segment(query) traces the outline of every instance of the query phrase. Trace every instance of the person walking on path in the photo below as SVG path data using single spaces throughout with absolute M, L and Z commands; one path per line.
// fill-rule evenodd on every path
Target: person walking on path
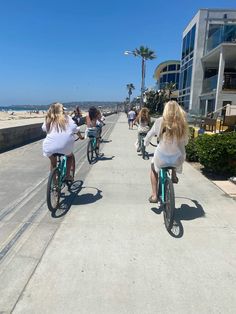
M 133 129 L 133 126 L 136 115 L 135 110 L 134 112 L 133 107 L 128 113 L 128 121 L 129 129 Z
M 150 179 L 151 177 L 152 194 L 149 198 L 149 203 L 154 203 L 158 202 L 158 173 L 160 168 L 165 167 L 173 167 L 177 168 L 172 170 L 172 179 L 173 183 L 178 183 L 178 178 L 176 175 L 176 171 L 181 174 L 182 170 L 182 165 L 186 157 L 185 148 L 188 142 L 188 125 L 186 119 L 186 113 L 179 105 L 176 101 L 168 101 L 164 107 L 163 116 L 157 119 L 154 124 L 151 130 L 147 134 L 144 140 L 144 145 L 147 146 L 150 142 L 151 138 L 155 135 L 158 137 L 159 141 L 152 160 L 151 170 Z

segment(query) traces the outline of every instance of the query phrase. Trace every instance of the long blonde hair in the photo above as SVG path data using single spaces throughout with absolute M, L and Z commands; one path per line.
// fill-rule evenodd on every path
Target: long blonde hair
M 138 115 L 138 119 L 141 120 L 142 123 L 146 122 L 150 123 L 150 119 L 149 112 L 148 108 L 145 107 L 141 109 Z
M 66 129 L 66 125 L 68 124 L 68 118 L 64 113 L 63 105 L 61 103 L 55 102 L 57 103 L 53 103 L 48 110 L 47 113 L 45 120 L 46 124 L 46 129 L 49 133 L 53 126 L 57 126 L 56 127 L 57 132 L 59 132 Z
M 160 134 L 165 134 L 165 138 L 172 140 L 175 138 L 179 140 L 187 136 L 188 134 L 188 125 L 186 119 L 186 113 L 176 101 L 168 101 L 165 105 L 163 113 L 163 120 L 161 128 Z

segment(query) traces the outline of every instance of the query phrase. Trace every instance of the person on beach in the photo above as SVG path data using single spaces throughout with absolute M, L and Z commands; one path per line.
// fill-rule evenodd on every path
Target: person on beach
M 149 112 L 148 108 L 145 108 L 145 107 L 141 109 L 136 118 L 134 121 L 134 124 L 138 124 L 138 145 L 137 152 L 140 152 L 141 148 L 141 138 L 140 134 L 142 133 L 146 133 L 149 131 L 150 127 L 151 120 L 150 119 Z
M 78 126 L 80 125 L 81 117 L 82 119 L 82 114 L 80 109 L 78 105 L 74 111 L 73 110 L 72 116 L 71 114 L 73 120 L 76 124 Z
M 50 159 L 50 169 L 56 168 L 57 160 L 54 154 L 58 153 L 63 154 L 67 156 L 67 167 L 66 180 L 73 181 L 73 179 L 70 175 L 70 171 L 72 163 L 73 148 L 75 140 L 75 134 L 79 134 L 78 135 L 80 139 L 84 139 L 79 130 L 80 130 L 78 126 L 74 123 L 71 117 L 65 114 L 64 109 L 62 104 L 57 102 L 52 104 L 46 114 L 45 121 L 42 126 L 43 131 L 45 131 L 47 135 L 43 142 L 43 155 Z
M 136 115 L 135 110 L 134 112 L 133 107 L 128 113 L 128 121 L 129 129 L 133 129 L 133 123 L 135 119 Z
M 150 203 L 158 203 L 158 173 L 160 168 L 165 167 L 174 167 L 177 169 L 172 171 L 172 179 L 173 183 L 178 183 L 178 178 L 176 175 L 176 171 L 181 174 L 182 170 L 182 165 L 186 157 L 185 148 L 188 142 L 188 125 L 186 119 L 186 113 L 179 105 L 176 101 L 168 101 L 165 105 L 162 117 L 158 118 L 151 129 L 147 134 L 144 140 L 144 145 L 147 146 L 150 142 L 151 138 L 155 135 L 158 137 L 159 141 L 152 160 L 150 177 L 151 179 L 152 193 L 149 199 Z

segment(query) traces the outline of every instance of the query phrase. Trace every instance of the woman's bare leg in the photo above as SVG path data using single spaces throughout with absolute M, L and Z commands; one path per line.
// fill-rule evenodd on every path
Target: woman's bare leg
M 155 171 L 155 174 L 152 168 L 151 170 L 150 177 L 151 181 L 152 193 L 151 198 L 152 196 L 152 200 L 157 200 L 158 190 L 158 175 Z
M 57 158 L 56 157 L 52 155 L 52 156 L 49 157 L 51 163 L 50 164 L 50 169 L 52 172 L 52 169 L 56 167 L 57 163 Z
M 70 175 L 70 173 L 72 165 L 72 154 L 68 156 L 67 157 L 67 166 L 66 177 L 69 177 Z
M 178 178 L 176 174 L 176 170 L 174 169 L 172 169 L 172 182 L 174 183 L 178 183 Z

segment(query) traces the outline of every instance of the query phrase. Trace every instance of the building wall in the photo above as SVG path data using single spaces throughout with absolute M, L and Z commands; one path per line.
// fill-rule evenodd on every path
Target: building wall
M 200 107 L 200 96 L 202 93 L 202 87 L 204 76 L 204 71 L 201 58 L 205 55 L 206 47 L 206 39 L 207 39 L 209 23 L 219 23 L 226 20 L 225 17 L 229 21 L 230 19 L 236 23 L 236 10 L 214 10 L 202 9 L 198 11 L 198 12 L 190 22 L 186 28 L 183 33 L 183 40 L 186 35 L 192 28 L 196 23 L 196 29 L 194 50 L 193 63 L 191 85 L 190 98 L 189 111 L 192 113 L 199 113 Z M 223 93 L 219 90 L 218 94 L 219 96 L 218 102 L 216 106 L 220 106 L 224 100 L 231 100 L 233 104 L 236 101 L 235 94 L 226 93 L 228 94 Z M 204 99 L 215 99 L 215 93 L 210 92 L 209 95 L 204 95 Z M 235 57 L 235 65 L 236 63 L 236 55 Z M 183 47 L 183 41 L 182 44 Z

